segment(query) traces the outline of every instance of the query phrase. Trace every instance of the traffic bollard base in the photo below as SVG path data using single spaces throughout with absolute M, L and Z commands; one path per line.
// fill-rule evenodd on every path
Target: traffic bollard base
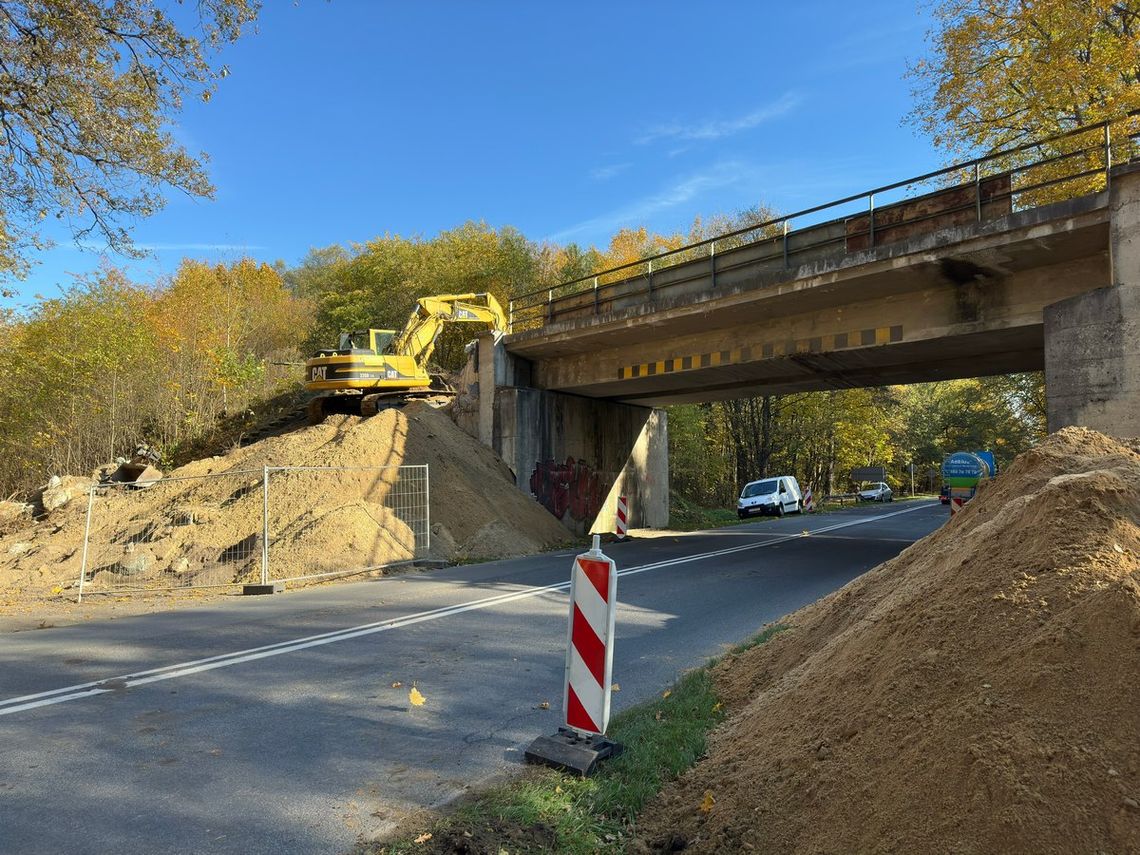
M 591 775 L 596 769 L 599 762 L 606 759 L 619 756 L 624 750 L 622 745 L 599 735 L 584 736 L 568 728 L 560 728 L 555 735 L 537 737 L 525 751 L 525 758 L 528 763 L 545 765 L 584 777 Z
M 255 583 L 243 585 L 242 595 L 265 595 L 283 592 L 285 588 L 284 582 L 271 582 L 265 584 Z

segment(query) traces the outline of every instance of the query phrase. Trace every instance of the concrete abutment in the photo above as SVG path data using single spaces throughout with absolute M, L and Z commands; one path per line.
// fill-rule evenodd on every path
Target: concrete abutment
M 618 497 L 627 496 L 631 527 L 661 528 L 668 525 L 669 499 L 667 416 L 662 410 L 578 396 L 530 387 L 530 362 L 508 353 L 495 333 L 481 336 L 472 352 L 456 408 L 457 423 L 496 451 L 509 466 L 520 489 L 536 498 L 570 530 L 577 534 L 614 532 Z
M 1077 424 L 1119 437 L 1140 435 L 1140 164 L 1129 164 L 1112 171 L 1109 198 L 1109 222 L 1111 284 L 1044 307 L 1044 339 L 1048 429 L 1052 431 Z

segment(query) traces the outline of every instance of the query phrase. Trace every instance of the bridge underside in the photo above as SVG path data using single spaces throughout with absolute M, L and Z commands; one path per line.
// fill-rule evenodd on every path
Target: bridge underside
M 693 370 L 682 382 L 666 373 L 644 378 L 635 391 L 632 384 L 604 384 L 565 390 L 577 394 L 608 397 L 625 402 L 658 407 L 672 404 L 706 402 L 750 396 L 913 383 L 1040 370 L 1044 367 L 1043 328 L 1039 326 L 979 333 L 940 340 L 936 345 L 921 340 L 838 350 L 801 351 L 773 357 Z
M 997 221 L 949 229 L 880 248 L 843 255 L 789 271 L 762 264 L 741 268 L 734 281 L 702 284 L 690 272 L 682 289 L 660 288 L 652 300 L 591 317 L 582 317 L 507 337 L 508 351 L 531 362 L 536 387 L 647 406 L 718 400 L 754 395 L 920 382 L 1042 369 L 1045 364 L 1044 307 L 1110 284 L 1107 193 L 1045 207 L 1011 214 Z

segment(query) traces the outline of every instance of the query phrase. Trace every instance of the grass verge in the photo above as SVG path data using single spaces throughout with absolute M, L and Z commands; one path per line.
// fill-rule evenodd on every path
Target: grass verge
M 625 852 L 637 814 L 666 784 L 695 763 L 705 753 L 708 733 L 725 717 L 715 693 L 710 670 L 715 661 L 684 675 L 667 691 L 614 717 L 607 735 L 626 746 L 623 756 L 603 763 L 595 777 L 583 779 L 547 769 L 531 767 L 520 778 L 462 799 L 443 813 L 429 816 L 396 840 L 366 845 L 357 849 L 355 855 L 384 855 L 402 853 L 490 853 L 554 852 L 575 855 Z M 734 654 L 763 643 L 785 627 L 776 624 L 735 648 Z
M 674 492 L 671 497 L 670 514 L 670 529 L 678 531 L 696 531 L 740 524 L 745 521 L 739 519 L 734 508 L 711 508 L 703 507 L 686 499 Z M 754 521 L 758 518 L 747 521 Z

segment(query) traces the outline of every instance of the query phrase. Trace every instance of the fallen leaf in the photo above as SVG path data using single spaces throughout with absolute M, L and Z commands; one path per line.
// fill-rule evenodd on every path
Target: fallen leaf
M 722 703 L 720 702 L 716 702 L 712 708 L 712 712 L 719 712 L 722 708 Z
M 1117 543 L 1114 543 L 1113 546 L 1114 550 L 1118 553 L 1122 554 L 1126 551 Z
M 421 706 L 425 704 L 426 699 L 414 684 L 409 694 L 409 700 L 412 705 L 417 706 Z
M 709 813 L 713 808 L 715 801 L 713 794 L 711 790 L 706 790 L 703 798 L 699 806 L 699 810 L 704 813 Z
M 425 832 L 415 838 L 413 842 L 416 844 L 422 844 L 432 839 L 433 835 L 429 832 Z
M 655 720 L 658 721 L 662 721 L 663 717 L 663 714 L 661 710 L 657 710 L 655 714 Z
M 393 681 L 391 684 L 391 688 L 397 689 L 402 687 L 402 685 L 403 685 L 401 681 Z
M 563 792 L 562 787 L 561 789 L 560 785 L 556 785 L 555 792 L 559 794 Z
M 546 710 L 550 709 L 550 701 L 542 701 L 537 705 L 537 709 Z
M 619 692 L 621 689 L 620 684 L 614 682 L 611 686 L 611 691 L 614 692 Z
M 671 690 L 665 690 L 662 695 L 662 699 L 667 698 L 672 694 Z
M 57 584 L 56 586 L 52 587 L 50 593 L 53 595 L 57 595 L 63 592 L 63 588 Z

